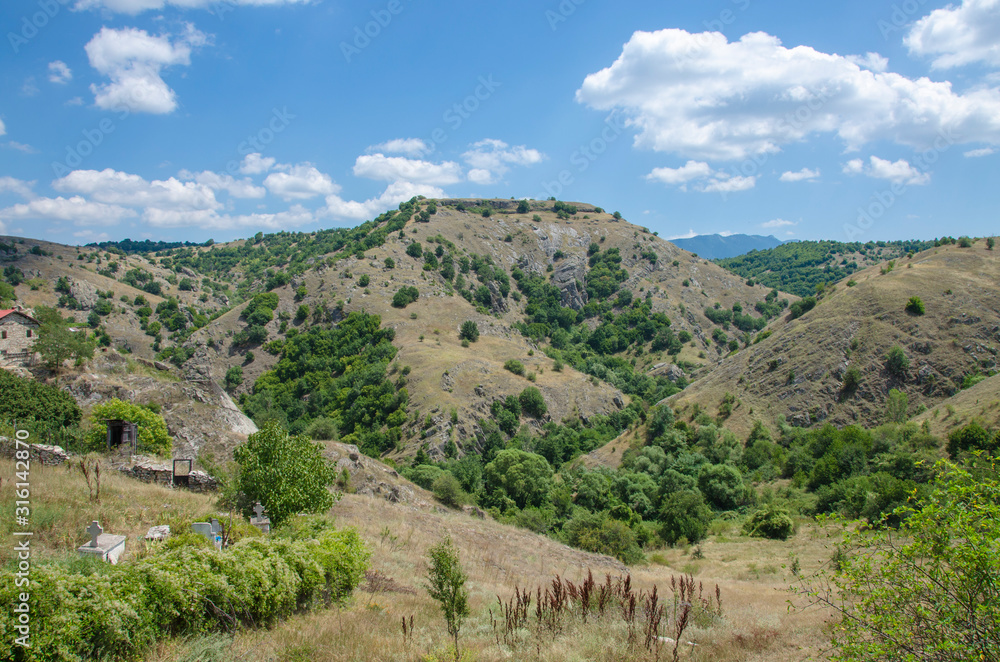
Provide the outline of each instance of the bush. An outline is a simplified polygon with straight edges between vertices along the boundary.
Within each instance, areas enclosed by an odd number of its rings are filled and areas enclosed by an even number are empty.
[[[243,371],[241,366],[232,366],[227,371],[225,375],[225,385],[227,389],[231,390],[241,385],[243,381]]]
[[[744,486],[741,473],[734,467],[726,464],[718,464],[705,466],[701,471],[698,478],[698,486],[708,503],[719,510],[731,510],[738,507],[743,498]]]
[[[152,454],[169,457],[172,449],[172,441],[163,418],[149,408],[117,399],[96,405],[92,410],[91,417],[93,424],[88,434],[88,447],[93,450],[106,450],[107,438],[107,426],[104,420],[122,420],[138,424],[137,453]]]
[[[341,601],[353,591],[363,577],[369,555],[355,530],[324,530],[315,540],[246,539],[222,551],[179,545],[162,548],[134,562],[111,567],[100,564],[79,572],[47,561],[32,567],[31,648],[23,648],[25,661],[97,659],[139,659],[160,638],[176,634],[191,634],[215,631],[230,632],[234,627],[270,625],[297,612],[329,600]],[[0,630],[13,641],[17,617],[10,608],[0,612]],[[13,606],[19,591],[11,580],[0,587],[0,599]]]
[[[427,588],[431,597],[438,601],[446,622],[447,631],[454,641],[456,659],[459,659],[458,638],[463,621],[469,615],[468,594],[465,584],[467,578],[461,567],[458,551],[449,537],[431,548],[428,553],[430,562]]]
[[[421,244],[418,242],[412,242],[407,246],[406,250],[406,254],[412,257],[417,259],[422,258],[423,254],[423,250]]]
[[[744,524],[743,530],[747,535],[755,537],[763,537],[778,540],[785,540],[794,532],[794,523],[790,516],[785,511],[773,506],[752,513]]]
[[[833,609],[842,616],[835,629],[836,659],[875,662],[886,660],[997,660],[1000,637],[1000,600],[993,580],[1000,572],[1000,557],[995,540],[1000,539],[1000,488],[994,470],[978,476],[943,462],[932,493],[914,508],[904,507],[900,530],[884,529],[873,532],[853,527],[845,528],[836,570],[824,573],[821,586],[804,586],[801,594],[812,592],[813,602]],[[848,601],[827,598],[833,595],[852,596]]]
[[[403,308],[417,300],[419,296],[419,292],[416,287],[408,286],[403,286],[394,296],[392,302],[392,306],[398,308]]]
[[[358,283],[360,287],[367,287],[370,283],[370,276],[364,273],[359,279]]]
[[[517,375],[522,376],[525,374],[525,370],[524,366],[519,360],[512,359],[505,362],[504,367],[507,370]]]
[[[950,455],[954,458],[961,452],[982,450],[989,451],[995,451],[1000,441],[1000,431],[994,437],[977,422],[973,422],[961,428],[954,430],[948,435],[947,448]]]
[[[473,320],[467,320],[461,325],[460,329],[459,338],[465,340],[472,342],[476,342],[480,335],[478,325]]]
[[[338,431],[336,421],[328,417],[319,417],[310,422],[306,429],[305,434],[314,440],[333,440],[337,439]]]
[[[66,392],[55,387],[43,384],[30,379],[17,376],[5,370],[0,370],[0,421],[18,421],[19,425],[23,425],[29,421],[36,421],[59,428],[75,427],[81,421],[82,413],[74,398]]]
[[[264,505],[274,526],[278,526],[291,516],[303,512],[325,512],[337,501],[327,488],[335,480],[335,467],[324,458],[322,446],[301,435],[291,436],[274,421],[266,423],[234,451],[234,459],[238,466],[236,481],[238,507],[248,518],[256,501]]]
[[[816,297],[806,297],[792,304],[789,308],[791,318],[794,319],[800,317],[816,306],[817,302]]]
[[[626,564],[634,564],[642,559],[642,553],[632,529],[626,523],[611,518],[605,513],[584,513],[572,519],[564,525],[563,534],[566,543],[583,550],[615,557]]]
[[[498,452],[493,461],[486,465],[484,472],[484,481],[487,494],[491,496],[510,499],[519,509],[528,506],[540,506],[548,502],[552,489],[552,469],[544,457],[516,449],[509,449]]]
[[[442,472],[440,476],[434,480],[432,487],[432,491],[436,499],[448,507],[457,508],[461,506],[464,500],[464,494],[461,485],[456,477],[449,472]]]
[[[855,392],[860,385],[861,373],[857,367],[851,365],[844,374],[842,385],[842,389],[844,393],[851,394]]]
[[[925,307],[921,299],[916,296],[912,296],[909,300],[905,307],[906,312],[917,316],[925,314]]]
[[[898,377],[904,377],[909,367],[909,360],[906,356],[904,351],[899,345],[895,345],[889,351],[886,357],[886,369],[892,374]]]
[[[526,387],[520,394],[518,399],[524,413],[535,418],[542,418],[547,412],[547,407],[543,397],[538,388],[534,387]]]
[[[712,518],[712,512],[698,492],[687,490],[681,490],[665,496],[659,514],[661,539],[673,546],[682,537],[692,543],[696,543],[704,539]]]

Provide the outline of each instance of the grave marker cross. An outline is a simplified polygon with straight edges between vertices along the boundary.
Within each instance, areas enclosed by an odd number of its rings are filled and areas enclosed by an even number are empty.
[[[254,507],[253,509],[256,514],[257,518],[262,518],[263,514],[265,510],[263,506],[258,502]]]
[[[98,537],[103,533],[103,529],[100,525],[98,521],[94,520],[87,528],[86,531],[92,538],[90,547],[98,547]]]

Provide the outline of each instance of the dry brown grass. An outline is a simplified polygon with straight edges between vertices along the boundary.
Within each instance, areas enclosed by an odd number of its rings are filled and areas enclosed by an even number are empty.
[[[465,659],[486,662],[505,660],[653,660],[640,644],[629,647],[624,622],[615,616],[586,625],[571,619],[559,634],[530,628],[520,634],[522,643],[513,648],[498,646],[490,623],[489,608],[497,609],[497,595],[507,601],[516,586],[532,588],[549,582],[556,574],[578,583],[591,569],[598,578],[630,571],[637,589],[650,589],[655,583],[669,603],[670,576],[692,571],[710,593],[717,582],[721,590],[723,617],[719,623],[702,622],[688,629],[681,640],[698,645],[681,647],[681,660],[760,660],[795,661],[821,655],[826,641],[824,612],[788,610],[791,558],[797,557],[804,573],[830,558],[824,531],[807,526],[786,543],[749,539],[729,530],[700,546],[704,559],[693,559],[694,548],[668,550],[651,557],[655,562],[627,570],[613,559],[568,548],[542,536],[493,522],[473,519],[457,513],[413,508],[349,494],[333,509],[339,526],[355,526],[372,549],[371,568],[416,593],[356,591],[351,604],[341,609],[316,612],[291,619],[272,630],[243,632],[234,637],[226,659],[254,660],[313,660],[323,662],[394,660],[449,660],[448,639],[440,612],[423,587],[427,549],[448,534],[458,546],[468,581],[472,614],[462,630],[460,641]],[[165,643],[150,659],[160,662],[186,660],[182,642]],[[401,620],[413,616],[413,636],[404,641]],[[658,659],[670,660],[669,646]]]
[[[142,540],[149,527],[171,521],[194,521],[214,513],[215,496],[170,489],[129,479],[113,469],[106,460],[101,459],[100,502],[93,501],[77,460],[57,467],[47,467],[36,461],[30,463],[30,530],[34,532],[32,542],[35,560],[74,554],[76,548],[89,539],[85,529],[92,520],[98,520],[106,532],[128,536],[124,560],[142,548]],[[14,501],[14,462],[7,459],[0,459],[0,502],[11,505]],[[9,541],[15,525],[11,516],[0,517],[0,536]],[[16,556],[12,546],[6,545],[0,548],[0,565]],[[85,458],[92,464],[99,456]],[[92,474],[91,485],[96,481]]]

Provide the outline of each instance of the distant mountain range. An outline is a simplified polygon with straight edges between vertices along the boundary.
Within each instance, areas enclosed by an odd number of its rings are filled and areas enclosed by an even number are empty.
[[[774,248],[786,243],[772,236],[737,234],[725,236],[718,234],[711,235],[700,235],[688,238],[669,240],[679,247],[706,259],[718,259],[739,256],[754,250],[764,250]]]

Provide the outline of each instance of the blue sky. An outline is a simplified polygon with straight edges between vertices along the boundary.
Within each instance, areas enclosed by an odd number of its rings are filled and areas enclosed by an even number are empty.
[[[742,232],[798,239],[869,240],[995,234],[1000,150],[1000,0],[807,3],[746,1],[609,3],[592,0],[473,2],[279,0],[12,0],[1,6],[0,90],[0,232],[76,244],[102,239],[229,240],[263,232],[355,225],[414,195],[556,198],[598,204],[666,237]]]

